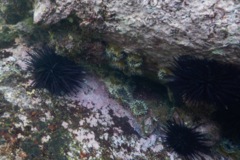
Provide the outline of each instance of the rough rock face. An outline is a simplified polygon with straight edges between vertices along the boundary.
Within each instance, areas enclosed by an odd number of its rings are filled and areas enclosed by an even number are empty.
[[[222,139],[218,126],[210,119],[208,110],[191,108],[175,107],[167,88],[157,82],[151,81],[147,78],[138,76],[128,76],[98,63],[106,63],[131,75],[152,75],[164,78],[165,68],[171,60],[173,56],[185,53],[203,55],[224,60],[240,61],[239,56],[239,1],[230,0],[206,1],[173,1],[142,0],[128,1],[61,0],[0,0],[0,139],[0,159],[65,159],[86,159],[90,160],[111,159],[127,160],[136,159],[142,160],[169,159],[181,159],[177,154],[165,148],[162,138],[161,126],[171,117],[184,119],[187,124],[206,123],[199,129],[210,136],[214,145],[212,158],[206,157],[202,159],[240,159],[239,146],[233,146],[230,141]],[[27,53],[35,47],[39,47],[45,43],[50,44],[62,55],[71,58],[80,64],[86,66],[86,75],[83,86],[76,95],[56,97],[43,89],[36,89],[31,86],[33,78],[26,66],[25,60],[29,58]],[[35,24],[31,23],[33,15]],[[199,120],[207,111],[206,116]],[[90,58],[92,63],[88,63]]]
[[[116,44],[124,51],[128,53],[137,53],[143,56],[145,65],[151,71],[155,71],[162,67],[166,66],[167,62],[171,59],[173,55],[186,54],[202,54],[206,56],[222,59],[227,59],[231,61],[239,61],[240,53],[239,43],[240,35],[240,2],[236,0],[214,0],[210,1],[206,0],[199,1],[195,0],[190,1],[186,0],[134,0],[130,1],[126,0],[62,0],[43,0],[36,3],[34,11],[34,22],[46,25],[50,25],[58,22],[66,18],[71,15],[75,15],[80,18],[79,23],[80,26],[87,25],[100,29],[104,34],[104,39],[110,44]]]

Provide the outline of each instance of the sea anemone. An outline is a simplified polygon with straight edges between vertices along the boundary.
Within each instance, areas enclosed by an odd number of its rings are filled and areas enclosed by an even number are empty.
[[[83,81],[83,77],[84,73],[83,69],[73,61],[66,58],[57,54],[56,54],[54,50],[46,46],[40,49],[34,49],[33,52],[27,52],[30,57],[30,58],[26,60],[27,65],[32,74],[34,79],[31,85],[37,88],[45,88],[51,93],[55,95],[69,94],[77,92]]]
[[[199,159],[204,155],[208,155],[210,152],[210,148],[208,144],[209,140],[206,136],[206,135],[196,130],[200,126],[193,126],[189,127],[185,125],[183,121],[181,121],[177,123],[176,120],[169,120],[165,126],[163,128],[164,134],[163,141],[166,146],[171,149],[184,159],[188,160]]]
[[[226,108],[235,104],[239,103],[240,97],[240,72],[239,67],[232,64],[226,63],[221,63],[215,60],[203,59],[192,56],[185,55],[179,57],[175,59],[173,66],[171,70],[173,75],[173,81],[169,82],[170,87],[174,92],[177,98],[181,97],[182,101],[192,106],[206,105],[213,105]]]
[[[148,108],[144,101],[139,100],[135,100],[131,102],[130,103],[130,107],[132,111],[133,115],[138,116],[144,115],[147,114],[148,110]]]

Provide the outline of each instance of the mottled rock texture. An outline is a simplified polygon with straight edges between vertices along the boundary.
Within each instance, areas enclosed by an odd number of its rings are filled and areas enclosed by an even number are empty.
[[[152,75],[156,77],[163,77],[166,72],[165,67],[171,63],[172,57],[181,54],[197,54],[219,59],[239,62],[239,1],[228,0],[196,1],[179,1],[173,0],[157,1],[115,0],[109,1],[77,0],[0,0],[0,136],[0,159],[32,159],[86,159],[90,160],[111,159],[127,160],[134,159],[178,159],[176,154],[167,150],[162,143],[162,134],[158,129],[158,125],[162,126],[170,117],[184,117],[188,123],[199,121],[199,117],[192,118],[189,113],[196,113],[200,110],[207,112],[206,110],[193,108],[187,113],[183,108],[173,106],[166,88],[146,78],[141,79],[137,76],[128,77],[117,71],[110,70],[108,66],[119,69],[130,75]],[[26,67],[25,61],[29,52],[35,47],[40,47],[44,42],[56,49],[57,53],[68,57],[86,66],[86,75],[83,87],[74,97],[68,96],[59,97],[53,96],[43,89],[37,89],[30,86],[33,79]],[[212,159],[240,159],[239,147],[231,147],[231,142],[223,142],[214,148]],[[220,134],[215,124],[210,122],[200,128],[210,134],[214,143],[220,141]],[[95,63],[87,63],[83,60],[90,60]],[[98,63],[109,64],[107,67]],[[204,115],[203,122],[207,121]]]
[[[202,55],[219,59],[240,62],[240,10],[240,1],[236,0],[200,0],[130,0],[44,0],[36,2],[34,12],[34,22],[39,24],[50,25],[57,23],[61,20],[65,19],[71,15],[76,15],[79,19],[79,26],[88,26],[102,31],[104,40],[110,45],[117,45],[120,49],[128,54],[135,53],[142,55],[144,67],[151,71],[155,72],[160,68],[166,66],[173,56],[181,54],[193,54]]]

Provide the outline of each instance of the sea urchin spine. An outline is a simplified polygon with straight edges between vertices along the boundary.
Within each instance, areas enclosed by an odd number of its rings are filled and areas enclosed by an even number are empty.
[[[239,103],[240,97],[240,70],[238,66],[232,64],[226,63],[222,63],[215,60],[203,59],[187,55],[176,58],[172,69],[171,70],[173,74],[173,80],[169,84],[172,89],[177,97],[181,97],[184,102],[192,106],[196,106],[208,104],[214,105],[223,108],[228,108],[228,107]]]
[[[164,128],[163,127],[164,135],[163,140],[166,146],[171,149],[178,154],[178,155],[187,160],[199,159],[204,155],[208,155],[210,152],[210,148],[207,143],[208,143],[210,139],[206,138],[206,135],[196,130],[199,126],[193,126],[189,127],[185,125],[183,121],[181,121],[177,123],[176,120],[172,120],[174,121],[168,121]]]
[[[73,61],[70,60],[65,57],[56,54],[54,50],[46,46],[41,49],[34,49],[33,52],[27,52],[31,59],[27,59],[26,62],[28,66],[28,68],[31,72],[33,76],[34,79],[31,85],[37,88],[45,88],[51,93],[55,95],[70,94],[77,91],[80,86],[81,88],[81,84],[83,80],[83,77],[84,73],[82,68]]]

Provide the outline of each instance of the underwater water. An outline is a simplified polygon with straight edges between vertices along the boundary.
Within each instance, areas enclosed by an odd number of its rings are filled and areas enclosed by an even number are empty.
[[[112,44],[104,39],[102,34],[88,26],[84,27],[78,24],[91,22],[93,17],[89,18],[87,22],[73,15],[50,26],[34,23],[34,9],[39,9],[36,1],[18,0],[1,0],[0,5],[0,133],[0,160],[154,160],[240,160],[240,109],[238,109],[240,98],[239,76],[240,72],[238,65],[220,62],[206,58],[200,58],[194,55],[188,55],[172,57],[172,61],[166,62],[165,67],[156,69],[158,65],[154,63],[150,66],[143,51],[137,48],[135,52],[119,47],[123,44]],[[48,9],[46,5],[42,12]],[[49,4],[57,1],[49,1]]]

